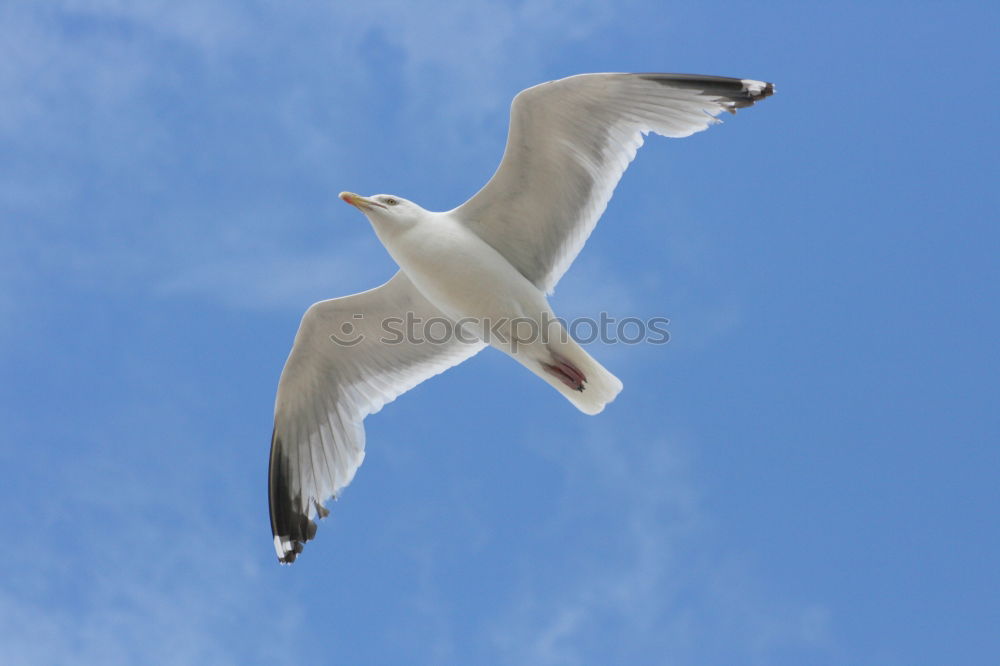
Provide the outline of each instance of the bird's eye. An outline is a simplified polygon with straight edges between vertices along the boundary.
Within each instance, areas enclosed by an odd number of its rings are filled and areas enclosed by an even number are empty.
[[[383,200],[387,205],[394,206],[398,204],[399,203],[397,199],[393,198],[387,198]]]

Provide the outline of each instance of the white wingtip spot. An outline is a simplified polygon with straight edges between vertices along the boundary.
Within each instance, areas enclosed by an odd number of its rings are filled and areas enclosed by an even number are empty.
[[[753,97],[768,96],[773,95],[775,91],[775,86],[771,83],[756,80],[742,79],[741,81],[745,90]]]
[[[280,536],[276,535],[274,537],[274,545],[277,556],[279,560],[284,560],[288,552],[293,548],[290,540],[282,540]]]
[[[756,96],[761,94],[767,84],[765,82],[753,80],[743,79],[741,81],[744,87],[751,95]]]

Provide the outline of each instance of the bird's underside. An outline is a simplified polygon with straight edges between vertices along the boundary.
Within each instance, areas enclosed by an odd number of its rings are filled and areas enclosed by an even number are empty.
[[[323,504],[350,483],[365,454],[363,419],[414,386],[479,352],[485,345],[482,340],[453,337],[441,343],[386,338],[385,320],[410,316],[427,319],[453,314],[438,295],[435,271],[416,272],[381,228],[409,206],[430,218],[458,225],[472,240],[497,255],[532,300],[547,307],[545,299],[580,250],[604,210],[616,184],[649,131],[677,139],[708,128],[722,111],[734,112],[774,93],[773,84],[753,80],[678,74],[589,74],[553,81],[522,91],[512,103],[509,135],[503,159],[492,179],[471,199],[447,214],[428,213],[414,204],[387,196],[369,198],[344,195],[368,216],[384,244],[403,269],[384,285],[365,292],[314,304],[304,315],[278,386],[269,471],[269,502],[275,549],[281,563],[293,562],[316,531],[315,518],[328,515]],[[505,351],[550,384],[583,411],[596,414],[618,394],[622,384],[571,340],[561,345],[541,344]]]

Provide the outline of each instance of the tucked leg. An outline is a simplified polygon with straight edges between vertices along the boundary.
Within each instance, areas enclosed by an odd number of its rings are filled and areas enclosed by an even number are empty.
[[[555,376],[572,389],[582,392],[585,387],[586,377],[579,369],[562,356],[552,352],[552,363],[542,362],[542,366],[551,374]]]

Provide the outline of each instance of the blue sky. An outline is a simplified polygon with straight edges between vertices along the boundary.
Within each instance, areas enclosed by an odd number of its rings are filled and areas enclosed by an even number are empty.
[[[577,0],[511,3],[285,3],[207,0],[10,2],[0,7],[0,366],[8,550],[0,590],[0,659],[3,663],[678,664],[988,664],[1000,650],[1000,549],[996,389],[998,301],[996,11],[986,3],[594,3]],[[775,97],[683,142],[653,137],[639,153],[591,240],[552,298],[560,315],[669,316],[671,342],[664,346],[590,346],[626,389],[602,415],[588,418],[511,360],[491,350],[408,393],[367,421],[369,453],[358,475],[295,566],[279,568],[270,542],[265,486],[274,390],[300,316],[311,302],[370,288],[395,270],[363,218],[336,198],[338,191],[394,192],[440,211],[464,201],[489,177],[500,157],[512,95],[540,81],[587,71],[678,71],[774,80]]]

